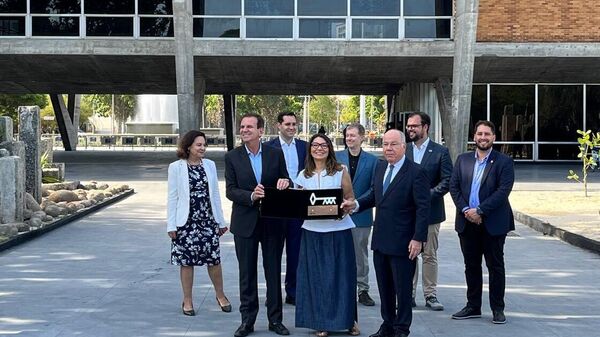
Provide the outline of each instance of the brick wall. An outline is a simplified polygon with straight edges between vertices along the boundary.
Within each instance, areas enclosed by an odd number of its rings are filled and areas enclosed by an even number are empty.
[[[482,42],[588,42],[593,41],[600,42],[600,0],[480,0],[477,41]]]

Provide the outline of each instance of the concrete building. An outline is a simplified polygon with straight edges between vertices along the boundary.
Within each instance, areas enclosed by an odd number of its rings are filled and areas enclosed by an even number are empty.
[[[233,133],[234,94],[389,94],[392,111],[424,110],[432,114],[436,122],[433,129],[436,140],[444,137],[454,156],[462,151],[477,119],[490,119],[498,125],[497,146],[517,159],[535,161],[576,159],[576,129],[600,130],[600,43],[600,8],[592,1],[518,0],[206,0],[100,1],[0,0],[0,93],[118,93],[178,95],[180,132],[199,127],[201,118],[199,112],[204,94],[226,94],[226,122],[229,135]]]

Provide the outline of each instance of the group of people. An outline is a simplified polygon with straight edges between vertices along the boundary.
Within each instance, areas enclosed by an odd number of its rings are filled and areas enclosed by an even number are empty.
[[[279,137],[263,144],[264,118],[251,112],[242,117],[239,132],[243,145],[225,154],[226,197],[232,201],[231,227],[239,269],[239,287],[241,322],[233,336],[244,337],[252,333],[259,309],[257,277],[258,250],[260,244],[266,284],[266,304],[269,330],[281,335],[290,335],[283,323],[281,283],[282,258],[284,246],[286,251],[285,303],[295,305],[295,326],[316,330],[316,336],[325,337],[332,331],[346,331],[350,335],[359,335],[357,302],[367,306],[376,305],[369,293],[369,236],[381,304],[382,325],[371,337],[398,337],[409,336],[418,278],[421,273],[425,305],[432,310],[444,310],[437,296],[438,263],[437,255],[440,224],[445,220],[444,195],[449,192],[457,208],[455,225],[464,259],[467,288],[467,305],[451,317],[455,319],[481,317],[482,277],[482,256],[486,262],[490,276],[490,302],[494,323],[505,323],[504,300],[505,277],[503,251],[506,234],[515,227],[508,199],[514,180],[513,162],[509,157],[493,149],[496,129],[490,121],[480,121],[475,126],[474,140],[476,149],[459,156],[453,167],[448,149],[428,138],[431,117],[419,111],[408,116],[406,133],[392,129],[383,134],[383,161],[361,149],[366,130],[358,123],[349,124],[345,131],[346,150],[335,152],[331,139],[322,133],[315,134],[306,142],[296,138],[296,116],[289,111],[278,114]],[[216,293],[216,301],[223,311],[231,311],[231,304],[224,294],[219,252],[219,237],[228,230],[221,209],[215,163],[205,158],[206,136],[199,131],[190,131],[180,139],[177,153],[180,159],[169,166],[167,232],[172,241],[171,262],[180,267],[183,294],[182,313],[194,316],[192,297],[193,267],[206,265]],[[310,190],[340,188],[344,199],[340,206],[347,215],[338,220],[275,219],[261,216],[259,206],[267,188],[287,189],[292,187]]]

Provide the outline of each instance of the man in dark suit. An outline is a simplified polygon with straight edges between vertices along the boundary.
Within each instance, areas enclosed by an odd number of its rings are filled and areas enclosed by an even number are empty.
[[[426,307],[438,312],[444,309],[437,297],[438,263],[437,254],[440,225],[446,218],[444,203],[444,195],[449,191],[449,183],[452,172],[452,164],[448,149],[429,139],[428,132],[431,122],[430,116],[422,112],[409,113],[406,127],[407,137],[412,142],[408,144],[406,154],[407,158],[412,160],[423,168],[428,178],[431,198],[427,243],[424,248],[422,255],[422,285]],[[417,261],[413,282],[412,307],[416,306],[415,299],[419,273],[419,265]]]
[[[359,123],[351,123],[345,129],[345,144],[347,148],[345,150],[336,152],[336,156],[337,160],[348,168],[352,182],[352,186],[355,196],[359,197],[365,194],[369,193],[374,172],[376,166],[378,161],[377,157],[367,152],[363,151],[361,146],[365,137],[365,128]],[[357,269],[357,278],[358,302],[366,306],[374,306],[376,302],[369,296],[369,271],[368,240],[370,236],[373,222],[373,212],[372,208],[362,208],[360,212],[353,213],[351,217],[356,226],[352,231]]]
[[[482,287],[482,255],[485,259],[489,274],[489,297],[493,316],[492,323],[503,324],[507,321],[504,314],[505,275],[504,254],[504,246],[507,233],[515,228],[513,214],[508,198],[514,183],[514,166],[511,158],[493,149],[495,138],[495,125],[488,121],[479,121],[475,126],[474,138],[476,151],[462,154],[457,159],[450,182],[450,193],[456,206],[455,229],[458,233],[464,259],[467,288],[467,305],[460,311],[452,315],[452,319],[464,319],[481,317]]]
[[[405,156],[406,146],[404,133],[397,130],[388,130],[383,137],[383,149],[386,162],[379,163],[374,174],[370,193],[357,199],[355,203],[345,201],[342,206],[347,210],[375,207],[376,211],[371,244],[371,248],[374,252],[374,263],[381,302],[381,314],[383,322],[379,330],[370,337],[405,337],[409,335],[412,318],[411,298],[412,294],[412,280],[416,264],[415,259],[420,252],[427,237],[428,216],[430,201],[428,183],[424,170]]]
[[[304,169],[307,147],[307,142],[294,137],[297,131],[297,118],[293,112],[280,112],[277,117],[277,127],[279,131],[279,137],[264,143],[267,145],[282,149],[285,159],[288,175],[293,182],[300,171]],[[295,305],[296,291],[296,275],[298,263],[300,244],[302,220],[298,219],[291,219],[287,220],[270,220],[283,222],[283,226],[286,226],[285,240],[286,258],[286,265],[285,288],[286,294],[285,303]]]
[[[272,226],[266,223],[259,213],[259,202],[265,195],[265,187],[284,189],[290,186],[284,157],[281,150],[268,146],[262,146],[260,139],[264,131],[264,119],[259,114],[247,114],[242,117],[240,125],[240,134],[243,145],[225,154],[225,163],[226,197],[232,201],[231,231],[234,236],[235,248],[239,266],[240,308],[242,323],[234,333],[235,337],[244,337],[254,331],[254,325],[259,308],[257,280],[258,247],[260,243],[263,256],[263,264],[267,288],[267,311],[270,330],[280,335],[289,335],[288,329],[282,324],[281,267],[281,259],[283,248],[284,228],[278,224]]]

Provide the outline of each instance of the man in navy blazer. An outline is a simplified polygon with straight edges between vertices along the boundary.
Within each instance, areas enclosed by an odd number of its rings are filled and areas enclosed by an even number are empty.
[[[409,335],[412,318],[411,298],[412,294],[412,280],[415,268],[415,259],[420,252],[427,237],[428,216],[430,201],[427,177],[424,170],[405,156],[406,146],[404,133],[394,129],[386,132],[383,137],[383,149],[386,162],[380,161],[376,168],[369,194],[357,199],[355,203],[345,201],[342,206],[348,211],[376,206],[376,211],[371,246],[381,302],[381,314],[383,322],[378,331],[370,337],[405,337]]]
[[[307,149],[307,141],[294,138],[297,131],[297,120],[296,115],[292,112],[280,112],[277,117],[277,127],[279,131],[279,137],[266,142],[265,144],[283,150],[288,174],[291,180],[295,181],[299,172],[304,169]],[[284,222],[286,227],[285,239],[286,261],[285,292],[286,291],[285,303],[295,305],[296,285],[296,275],[298,263],[300,244],[302,220],[298,219],[290,219],[288,220],[269,220],[274,221]]]
[[[280,335],[289,335],[289,331],[283,324],[281,286],[281,260],[284,241],[284,230],[282,226],[269,224],[260,216],[259,207],[260,201],[265,195],[265,187],[284,189],[290,185],[282,151],[269,146],[262,146],[260,139],[264,131],[264,118],[258,114],[248,113],[242,117],[240,124],[240,135],[243,145],[228,152],[225,156],[226,197],[232,201],[231,230],[234,240],[239,272],[240,302],[241,324],[233,335],[237,337],[245,337],[254,331],[254,325],[259,309],[257,275],[258,248],[261,247],[266,285],[267,301],[268,329]]]
[[[437,297],[438,263],[437,254],[440,225],[446,219],[444,203],[444,195],[449,191],[449,183],[452,172],[452,162],[447,148],[432,141],[428,136],[428,131],[431,124],[431,118],[426,113],[416,112],[408,115],[406,128],[408,139],[412,142],[407,145],[406,157],[423,167],[428,178],[431,198],[427,243],[424,248],[422,255],[422,286],[426,306],[432,310],[439,311],[445,309]],[[419,264],[418,261],[413,280],[412,305],[416,306],[415,299],[419,273]]]
[[[365,129],[360,123],[351,123],[345,129],[345,144],[347,148],[345,150],[336,152],[336,156],[337,160],[348,168],[352,181],[352,186],[355,196],[359,198],[369,192],[375,168],[378,161],[377,157],[362,150],[361,145],[365,137]],[[357,269],[357,278],[358,302],[366,306],[374,306],[375,303],[368,293],[370,288],[368,276],[369,272],[368,242],[371,232],[373,221],[373,213],[372,208],[365,209],[363,208],[358,212],[352,214],[351,217],[356,226],[352,231]]]
[[[514,166],[511,158],[493,149],[495,138],[495,125],[489,121],[479,121],[475,126],[474,138],[476,151],[462,154],[457,159],[450,182],[450,193],[456,206],[455,229],[458,233],[464,259],[467,288],[467,304],[463,309],[452,315],[452,319],[463,319],[481,317],[482,287],[482,255],[485,259],[489,274],[489,298],[493,316],[492,323],[501,324],[506,322],[504,311],[505,277],[504,246],[507,233],[515,228],[512,210],[508,199],[514,183]]]

